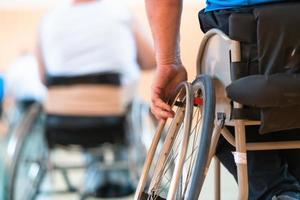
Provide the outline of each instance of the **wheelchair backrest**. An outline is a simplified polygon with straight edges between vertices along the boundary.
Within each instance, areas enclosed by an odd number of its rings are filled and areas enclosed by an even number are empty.
[[[300,39],[299,35],[300,31],[300,16],[299,12],[300,8],[300,3],[294,2],[286,2],[284,3],[277,3],[264,5],[255,7],[248,12],[233,13],[229,19],[229,37],[247,44],[253,44],[253,48],[257,49],[256,55],[258,60],[257,71],[260,74],[269,75],[279,73],[300,73]],[[252,61],[247,59],[242,62],[250,62]],[[247,49],[249,55],[251,50]]]
[[[126,131],[126,113],[129,100],[125,87],[121,86],[120,75],[115,73],[99,74],[68,77],[47,77],[48,95],[44,104],[44,109],[46,113],[46,118],[45,129],[47,141],[50,147],[57,145],[61,145],[65,146],[72,145],[78,145],[84,148],[95,147],[103,143],[124,143]]]

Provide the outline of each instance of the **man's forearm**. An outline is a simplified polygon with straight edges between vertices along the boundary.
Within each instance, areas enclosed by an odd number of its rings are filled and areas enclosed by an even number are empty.
[[[179,35],[180,23],[182,7],[182,0],[146,0],[146,6],[149,20],[152,32],[154,38],[154,42],[156,50],[156,54],[157,64],[160,65],[180,63],[179,40]]]

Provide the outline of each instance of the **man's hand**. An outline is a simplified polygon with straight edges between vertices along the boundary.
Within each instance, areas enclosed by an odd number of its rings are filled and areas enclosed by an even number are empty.
[[[171,106],[167,104],[167,102],[175,90],[178,85],[182,82],[187,80],[187,74],[186,70],[183,65],[179,64],[175,64],[173,65],[161,65],[157,67],[156,73],[152,87],[151,104],[151,109],[153,113],[158,120],[165,120],[170,117],[174,117],[174,112],[172,111]]]
[[[167,103],[168,100],[180,82],[187,80],[187,74],[185,69],[181,63],[180,54],[179,35],[182,6],[182,0],[145,0],[148,17],[150,24],[154,40],[156,55],[156,60],[157,66],[156,73],[152,87],[151,104],[151,110],[158,120],[164,120],[175,115],[171,108]]]

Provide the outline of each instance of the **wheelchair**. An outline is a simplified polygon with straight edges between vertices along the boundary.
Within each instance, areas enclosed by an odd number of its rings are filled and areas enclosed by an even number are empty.
[[[148,146],[143,142],[142,137],[153,134],[150,130],[154,130],[155,122],[146,103],[136,97],[130,99],[126,90],[120,86],[120,75],[113,73],[92,76],[71,78],[65,77],[50,77],[48,81],[49,85],[49,95],[44,105],[32,104],[14,125],[10,128],[11,136],[8,140],[5,167],[5,190],[7,191],[5,199],[16,200],[30,200],[38,197],[69,194],[78,194],[80,199],[86,199],[93,195],[83,193],[81,185],[74,184],[70,178],[70,172],[74,171],[83,170],[89,167],[95,167],[105,172],[112,169],[127,170],[134,188],[137,184]],[[103,159],[90,162],[81,162],[74,164],[65,165],[56,161],[51,157],[60,149],[76,152],[87,152]],[[56,174],[61,175],[65,187],[61,189],[44,187],[48,177]],[[97,102],[92,101],[93,109],[84,103],[84,98],[77,95],[85,96],[89,98],[94,95],[98,95]],[[116,154],[120,151],[126,152],[127,158],[119,160]],[[61,95],[65,95],[76,101],[69,101]],[[78,94],[78,88],[86,90]],[[92,90],[99,92],[87,94]],[[87,106],[82,109],[78,106]],[[113,104],[113,108],[108,106]]]
[[[7,113],[7,123],[9,124],[6,142],[4,148],[4,176],[3,189],[4,187],[3,199],[31,199],[38,193],[38,187],[41,183],[46,170],[47,156],[47,149],[45,148],[46,144],[43,135],[43,118],[41,114],[41,106],[39,103],[32,101],[27,101],[25,102],[20,102],[13,106]]]
[[[246,126],[260,125],[260,133],[264,134],[282,130],[300,128],[299,111],[300,84],[299,69],[300,53],[297,49],[300,43],[298,35],[300,18],[297,13],[300,7],[299,3],[278,3],[254,8],[253,12],[232,13],[229,19],[229,30],[227,34],[217,29],[211,29],[205,34],[200,46],[197,59],[197,78],[191,83],[185,82],[180,85],[170,103],[175,113],[175,117],[159,124],[145,163],[135,195],[135,200],[187,199],[191,200],[198,199],[211,162],[215,155],[218,142],[221,135],[235,148],[234,159],[237,166],[238,186],[238,199],[243,200],[248,199],[247,151],[265,150],[300,149],[300,137],[281,141],[247,142]],[[243,59],[248,44],[254,43],[258,51],[259,63]],[[220,199],[220,177],[217,176],[215,188],[215,199]],[[157,151],[157,145],[161,138],[164,134],[165,141],[157,159],[154,156]],[[220,163],[217,159],[216,175],[220,176]],[[235,129],[235,135],[231,134],[229,127]]]

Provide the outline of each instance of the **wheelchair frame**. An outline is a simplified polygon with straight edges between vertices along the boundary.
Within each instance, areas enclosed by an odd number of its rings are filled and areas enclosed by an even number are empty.
[[[225,87],[231,83],[230,68],[230,62],[237,62],[241,61],[241,57],[240,42],[235,40],[231,40],[228,36],[221,31],[216,29],[212,29],[205,34],[200,46],[197,59],[197,74],[206,74],[212,76],[216,90],[216,116],[222,115],[224,118],[215,120],[215,126],[211,144],[211,147],[209,155],[209,161],[207,164],[207,171],[211,160],[214,156],[216,149],[217,143],[221,134],[222,134],[229,143],[236,148],[235,157],[235,161],[237,165],[238,184],[239,192],[239,199],[244,200],[248,199],[249,188],[248,183],[247,160],[247,151],[266,150],[295,149],[300,148],[300,141],[269,142],[256,142],[246,143],[246,138],[245,127],[252,125],[261,125],[260,121],[256,121],[237,119],[230,119],[232,109],[230,103],[231,100],[226,97],[226,92]],[[218,43],[217,45],[225,44],[222,48],[223,53],[222,58],[227,58],[227,64],[225,64],[225,74],[224,71],[224,64],[221,66],[214,65],[212,67],[210,61],[203,59],[212,56],[207,52],[209,43],[213,43],[212,45],[216,45],[214,42]],[[220,162],[217,160],[215,171],[216,172],[215,187],[215,199],[218,200],[221,198],[220,191]],[[224,125],[229,126],[233,126],[235,130],[235,137],[232,135]],[[233,108],[241,108],[244,106],[237,102],[233,102]]]
[[[209,146],[208,155],[208,160],[203,159],[207,153],[199,150],[195,166],[194,173],[195,178],[193,178],[190,188],[187,199],[198,199],[202,188],[203,182],[208,171],[211,161],[215,155],[218,142],[221,135],[237,150],[234,153],[234,159],[237,166],[238,186],[238,200],[247,200],[249,192],[247,164],[247,151],[266,150],[293,149],[300,148],[300,141],[268,142],[246,142],[246,126],[257,125],[261,125],[260,121],[247,120],[243,119],[231,119],[232,113],[232,109],[238,109],[243,108],[243,105],[237,102],[233,102],[227,96],[226,87],[232,83],[231,79],[230,66],[231,62],[237,62],[241,61],[241,49],[239,41],[232,40],[220,30],[212,29],[205,34],[200,46],[197,59],[197,77],[194,82],[200,81],[200,78],[207,78],[213,82],[215,93],[214,91],[215,102],[212,110],[215,110],[213,120],[209,122],[214,126],[210,133],[201,131],[204,136],[204,142],[200,145]],[[149,151],[135,196],[134,200],[155,199],[162,199],[156,191],[157,189],[153,187],[146,189],[147,178],[150,178],[151,183],[157,179],[156,175],[148,177],[150,166],[155,167],[155,172],[158,168],[162,168],[161,160],[171,152],[163,149],[168,149],[172,142],[174,133],[170,131],[165,140],[165,143],[160,153],[160,158],[153,162],[154,155],[156,151],[157,145],[161,137],[161,133],[165,124],[161,123],[158,128],[153,140],[152,145]],[[221,200],[220,161],[216,158],[215,173],[215,200]],[[179,176],[177,171],[173,170],[172,178],[166,198],[168,200],[178,199],[173,194],[179,191],[182,186],[171,184],[176,182],[174,178]],[[235,136],[234,137],[226,127],[227,125],[235,128]],[[177,113],[171,123],[179,124]],[[178,157],[178,163],[186,157]],[[207,123],[203,120],[203,126],[207,126]],[[188,147],[184,146],[183,151]],[[195,95],[190,93],[185,95]],[[204,166],[205,170],[200,169]],[[184,83],[186,86],[190,83]],[[199,156],[203,158],[199,160]],[[179,167],[175,165],[175,169]],[[190,134],[185,132],[184,134]]]
[[[29,160],[28,162],[32,162],[37,164],[39,173],[37,179],[34,179],[34,187],[32,191],[30,191],[29,198],[34,200],[39,195],[46,195],[72,193],[79,193],[81,199],[86,199],[85,195],[80,193],[80,189],[71,184],[68,174],[68,170],[82,169],[86,167],[86,164],[80,164],[68,166],[61,166],[54,163],[52,164],[50,160],[50,152],[46,146],[46,157],[41,160]],[[130,174],[134,185],[136,183],[140,172],[140,168],[143,163],[143,155],[140,148],[146,148],[145,144],[141,144],[140,132],[141,128],[145,129],[145,124],[143,116],[149,116],[150,123],[154,123],[154,124],[147,124],[147,126],[155,126],[154,118],[150,114],[149,106],[137,98],[135,98],[127,116],[128,126],[127,128],[132,132],[130,140],[135,146],[131,145],[129,151],[136,154],[130,157],[128,161],[119,161],[115,162],[116,166],[111,166],[111,159],[106,162],[97,164],[100,169],[129,169],[133,171]],[[24,115],[22,120],[16,124],[16,128],[12,127],[12,134],[8,141],[7,147],[5,164],[6,174],[6,181],[7,199],[15,199],[14,192],[16,185],[17,172],[20,155],[24,149],[26,139],[32,134],[30,130],[31,130],[35,122],[41,113],[41,106],[34,103]],[[66,189],[64,190],[41,190],[41,185],[46,175],[50,171],[58,171],[62,176]],[[104,146],[100,150],[111,151],[117,148],[112,146],[106,150]],[[82,149],[79,147],[67,147],[65,148],[77,150]],[[137,148],[140,151],[137,153]]]
[[[5,198],[10,199],[14,199],[13,195],[14,195],[15,186],[16,182],[16,176],[17,176],[16,172],[18,169],[17,163],[20,162],[21,153],[25,144],[26,139],[32,134],[31,130],[38,119],[41,108],[39,104],[33,104],[29,109],[24,115],[20,122],[16,123],[16,127],[9,127],[13,128],[12,132],[7,144],[7,148],[5,160],[5,167],[6,171],[5,178],[5,188],[7,191]],[[39,191],[38,187],[41,183],[46,172],[46,168],[42,164],[46,159],[47,155],[42,152],[43,156],[39,160],[33,161],[29,160],[28,162],[35,162],[37,168],[35,169],[36,175],[35,173],[37,179],[35,179],[33,184],[36,185],[32,191],[29,191],[32,198],[35,198]]]

